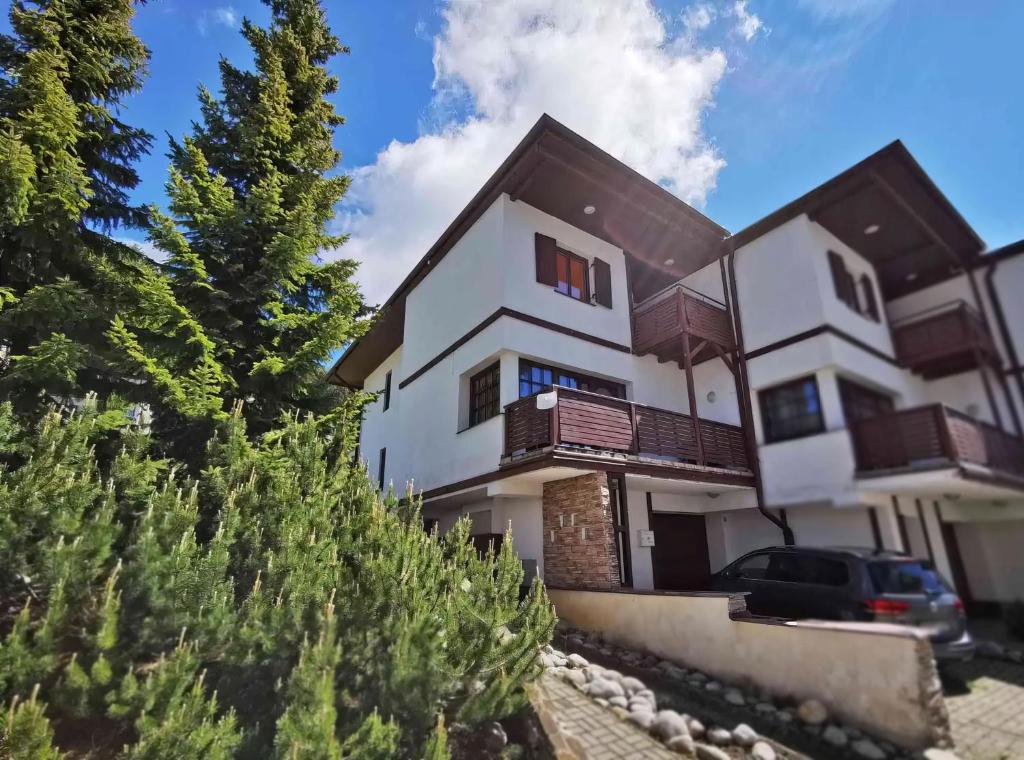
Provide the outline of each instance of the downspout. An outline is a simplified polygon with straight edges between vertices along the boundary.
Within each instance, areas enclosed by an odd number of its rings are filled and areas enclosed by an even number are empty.
[[[994,260],[986,271],[984,278],[990,301],[1008,359],[1011,365],[1011,371],[1016,381],[1022,402],[1024,402],[1024,368],[1022,368],[1012,339],[994,280],[995,273],[999,262]],[[1015,403],[1004,380],[1003,386],[1018,435],[1024,435],[1024,429]]]
[[[748,383],[747,370],[735,272],[734,257],[735,252],[727,241],[729,252],[719,259],[723,286],[723,295],[732,321],[737,348],[737,368],[736,379],[742,427],[744,431],[748,456],[754,476],[757,508],[763,516],[776,525],[782,533],[785,545],[790,546],[796,544],[793,531],[785,521],[768,511],[764,504],[764,492],[756,438],[754,433],[753,414]],[[728,276],[727,278],[725,258],[728,258]]]

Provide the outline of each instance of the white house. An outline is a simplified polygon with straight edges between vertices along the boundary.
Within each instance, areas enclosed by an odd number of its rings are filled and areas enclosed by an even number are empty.
[[[898,141],[735,235],[545,115],[398,287],[371,332],[351,347],[330,372],[330,381],[382,393],[364,417],[359,450],[382,486],[423,493],[425,516],[443,530],[467,513],[482,544],[509,529],[524,565],[554,587],[699,589],[718,568],[753,548],[786,543],[885,547],[932,557],[968,600],[997,603],[1024,596],[1024,369],[1023,244],[983,255],[984,245]]]

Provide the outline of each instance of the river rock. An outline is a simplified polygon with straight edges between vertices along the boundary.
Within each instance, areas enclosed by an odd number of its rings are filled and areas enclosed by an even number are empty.
[[[500,723],[496,722],[490,722],[483,727],[483,743],[491,751],[496,753],[501,751],[506,745],[508,741],[506,733]]]
[[[628,677],[628,676],[621,679],[620,684],[628,695],[632,695],[638,692],[645,690],[645,686],[642,681],[634,677]]]
[[[592,697],[598,699],[608,699],[618,696],[624,696],[623,690],[620,684],[614,681],[599,677],[590,682],[587,689],[587,693]]]
[[[758,741],[752,746],[750,753],[752,760],[776,760],[776,754],[771,745],[763,741]]]
[[[700,760],[730,760],[730,756],[724,751],[719,748],[698,742],[695,746],[696,757]]]
[[[655,736],[665,741],[683,735],[690,735],[685,720],[676,712],[672,710],[662,710],[657,713],[654,721],[651,725],[649,731]]]
[[[628,720],[637,725],[647,731],[655,721],[655,716],[653,712],[645,711],[638,711],[634,710],[629,713]]]
[[[819,701],[815,699],[810,699],[801,703],[797,709],[797,716],[805,723],[811,725],[819,725],[825,722],[828,718],[828,712],[826,707]]]
[[[855,742],[851,745],[854,752],[867,760],[884,760],[887,754],[874,742],[869,739],[862,739]]]
[[[838,747],[844,747],[848,744],[849,738],[845,732],[840,728],[831,724],[825,728],[822,735],[823,740],[832,745]]]
[[[705,727],[700,720],[688,716],[686,721],[690,733],[694,738],[699,739],[705,735],[706,731]]]
[[[618,707],[625,709],[628,708],[629,703],[625,696],[615,696],[610,698],[609,699],[609,704],[613,706]]]
[[[732,733],[726,729],[718,727],[707,730],[706,735],[707,740],[713,744],[723,746],[731,744],[733,740]]]
[[[583,668],[589,664],[588,660],[577,653],[572,653],[568,655],[567,660],[572,667]]]
[[[730,689],[724,692],[723,698],[726,702],[738,706],[745,705],[746,701],[742,693],[735,689]]]
[[[735,743],[742,747],[748,748],[753,746],[760,738],[756,731],[744,722],[735,727],[731,733],[732,739]]]
[[[687,733],[678,735],[667,741],[666,744],[667,748],[680,754],[692,756],[695,750],[695,743],[692,737]]]

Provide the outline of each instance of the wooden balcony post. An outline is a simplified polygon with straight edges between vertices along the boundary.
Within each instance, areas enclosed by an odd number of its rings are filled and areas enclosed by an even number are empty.
[[[935,404],[935,410],[937,427],[943,453],[949,459],[953,461],[958,459],[957,452],[952,438],[947,411],[945,406],[941,404]]]
[[[630,453],[638,455],[640,453],[639,440],[638,424],[635,404],[629,402],[629,413],[632,432],[632,449]]]
[[[556,390],[556,402],[551,411],[551,418],[549,426],[550,440],[550,445],[555,446],[559,444],[560,437],[559,422],[559,398]]]
[[[694,430],[698,464],[702,466],[706,464],[699,419],[698,415],[689,337],[688,333],[684,330],[682,337],[684,366],[690,413]]]

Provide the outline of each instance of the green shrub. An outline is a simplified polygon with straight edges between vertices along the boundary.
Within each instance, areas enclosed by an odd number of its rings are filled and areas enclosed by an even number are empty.
[[[553,612],[539,581],[521,603],[517,596],[523,573],[508,536],[498,554],[479,558],[469,543],[469,522],[463,521],[444,537],[423,533],[419,504],[379,496],[363,470],[351,466],[345,415],[287,421],[256,444],[248,439],[238,410],[210,443],[199,481],[185,480],[175,463],[148,458],[146,437],[127,427],[115,410],[48,416],[35,431],[17,432],[7,409],[0,408],[0,454],[7,462],[0,481],[0,679],[5,742],[40,756],[56,750],[135,758],[342,757],[445,757],[445,727],[503,717],[524,705],[524,684],[538,673],[537,652],[553,629]],[[96,450],[113,452],[107,463],[98,462]]]

